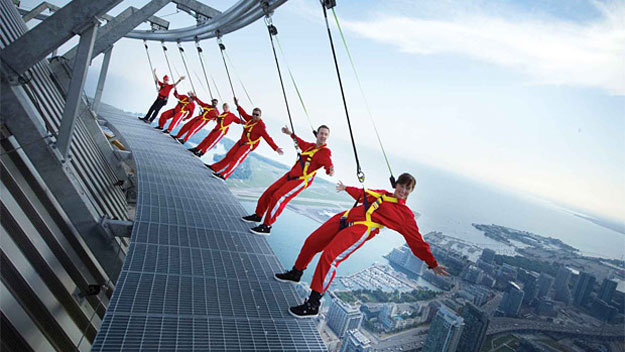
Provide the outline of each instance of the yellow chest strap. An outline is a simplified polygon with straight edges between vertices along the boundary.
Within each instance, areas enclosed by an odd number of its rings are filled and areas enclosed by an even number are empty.
[[[186,112],[185,107],[189,104],[189,100],[187,98],[183,98],[185,99],[179,100],[179,104],[181,104],[180,111],[182,112]]]
[[[223,113],[225,114],[218,115],[218,119],[219,129],[222,133],[224,133],[229,129],[229,125],[225,126],[223,124],[224,121],[226,116],[229,114],[227,113]]]
[[[250,139],[250,135],[253,128],[258,122],[250,123],[252,121],[250,120],[244,125],[244,129],[246,132],[246,136],[248,140],[246,143],[247,144],[251,146],[252,146],[260,141],[261,137],[253,141]]]
[[[303,180],[304,180],[304,188],[308,187],[309,183],[309,176],[314,176],[318,170],[315,170],[310,173],[308,173],[308,169],[312,160],[313,156],[319,151],[325,148],[325,146],[323,146],[319,148],[310,149],[304,152],[300,153],[300,158],[306,157],[302,171],[302,176],[298,177],[298,179]]]
[[[202,106],[203,113],[202,114],[202,118],[203,120],[207,120],[211,119],[206,117],[209,112],[213,110],[215,110],[215,108],[209,107],[209,108]]]
[[[383,202],[398,203],[398,199],[394,197],[389,196],[372,191],[368,190],[364,190],[367,194],[376,197],[376,199],[368,208],[365,213],[365,221],[357,221],[347,224],[349,226],[362,224],[367,226],[369,234],[373,228],[381,229],[385,227],[378,223],[373,222],[371,217],[374,211],[378,209]],[[348,209],[342,216],[342,218],[346,219],[351,209]]]

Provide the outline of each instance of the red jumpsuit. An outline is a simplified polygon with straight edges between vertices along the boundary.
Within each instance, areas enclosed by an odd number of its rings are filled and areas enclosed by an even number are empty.
[[[243,132],[239,141],[230,149],[225,157],[220,161],[210,165],[211,169],[220,174],[226,179],[231,175],[238,166],[248,155],[252,151],[258,147],[261,138],[265,139],[272,149],[276,150],[279,148],[268,134],[267,134],[264,122],[260,119],[254,122],[251,116],[246,113],[243,108],[239,106],[238,110],[242,117],[246,122],[243,127]]]
[[[182,119],[193,112],[195,106],[193,102],[189,96],[181,94],[179,94],[174,89],[174,96],[178,99],[178,103],[174,109],[171,109],[164,112],[161,115],[158,122],[158,126],[162,129],[164,126],[167,120],[173,118],[168,128],[170,131],[176,128],[181,119]]]
[[[294,266],[298,270],[304,270],[316,254],[322,252],[311,283],[311,289],[322,294],[327,290],[335,275],[337,266],[365,243],[380,231],[376,227],[368,231],[368,226],[363,224],[356,224],[340,229],[341,218],[345,213],[339,213],[332,217],[310,235],[306,239]],[[405,200],[396,200],[396,202],[384,201],[371,213],[371,220],[376,223],[387,227],[398,232],[404,236],[408,245],[415,256],[426,262],[431,269],[439,265],[430,250],[428,243],[423,240],[418,228],[412,212],[405,204]],[[350,223],[366,220],[364,205],[361,204],[349,211],[346,222]],[[346,191],[355,199],[362,199],[363,190],[355,187],[346,187]],[[376,200],[375,196],[367,195],[368,204],[373,204]],[[375,192],[392,197],[392,193],[382,190],[375,190]]]
[[[204,154],[206,151],[211,149],[219,142],[222,137],[226,135],[229,129],[230,124],[233,123],[241,124],[242,122],[237,116],[232,113],[228,111],[222,114],[218,115],[216,121],[216,125],[206,138],[195,148]]]
[[[176,138],[182,138],[185,142],[207,124],[211,120],[217,119],[219,112],[216,108],[209,104],[203,102],[196,97],[194,98],[198,103],[202,109],[202,113],[192,119],[183,126],[176,136]]]
[[[325,144],[317,148],[315,143],[309,143],[292,134],[291,136],[296,139],[298,146],[302,151],[300,158],[292,168],[292,169],[271,185],[262,195],[258,201],[255,214],[264,218],[264,224],[268,226],[274,223],[286,205],[302,191],[312,184],[316,172],[319,168],[324,167],[328,175],[332,166],[330,149]]]

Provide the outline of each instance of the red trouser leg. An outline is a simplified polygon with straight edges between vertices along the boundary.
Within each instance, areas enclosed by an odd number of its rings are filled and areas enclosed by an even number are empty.
[[[174,110],[176,109],[171,109],[162,113],[158,121],[158,126],[162,129],[168,119],[172,118],[173,115],[174,117]]]
[[[189,132],[184,138],[185,143],[189,138],[190,138],[196,133],[204,127],[209,121],[210,120],[202,119],[200,120],[195,122],[193,126],[191,128]]]
[[[184,125],[175,137],[178,138],[180,138],[185,135],[184,134],[188,132],[196,121],[200,120],[203,118],[201,116],[197,116],[193,118]]]
[[[227,169],[222,173],[224,179],[227,179],[245,159],[260,143],[256,143],[256,144],[252,146],[245,144],[238,150],[233,163],[231,163]]]
[[[169,126],[169,131],[171,131],[175,129],[183,118],[189,114],[189,112],[187,111],[180,111],[173,116],[172,121]]]
[[[211,165],[211,169],[218,173],[224,170],[232,161],[233,160],[235,160],[235,154],[237,154],[240,149],[247,149],[247,145],[240,146],[239,142],[236,142],[228,152],[225,157],[221,160]]]
[[[213,129],[209,134],[196,148],[202,152],[203,153],[204,153],[208,150],[212,149],[219,141],[223,136],[225,134],[219,129]]]
[[[295,268],[299,270],[303,270],[313,258],[316,253],[323,251],[316,268],[311,285],[311,289],[322,294],[328,289],[336,273],[337,266],[359,248],[368,240],[370,236],[365,225],[354,225],[339,231],[340,220],[341,214],[337,214],[325,223],[308,237],[295,264]]]
[[[264,224],[268,226],[272,225],[288,203],[302,191],[306,188],[304,181],[299,179],[289,180],[286,175],[276,182],[265,191],[259,200],[259,206],[261,203],[261,198],[266,197],[263,201],[266,205],[266,212],[259,212],[255,213],[261,215],[265,213],[264,220]],[[257,211],[259,210],[257,206]]]
[[[271,203],[272,195],[276,193],[280,187],[281,187],[288,181],[287,174],[285,174],[268,187],[263,193],[257,202],[257,205],[255,210],[255,214],[262,217],[265,213]]]

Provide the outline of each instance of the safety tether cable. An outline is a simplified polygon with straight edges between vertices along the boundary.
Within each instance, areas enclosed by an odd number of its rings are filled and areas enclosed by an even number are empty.
[[[199,43],[200,42],[196,40],[196,47],[198,55],[200,61],[204,76],[211,100],[213,99],[213,96],[212,92],[205,67],[204,62],[202,55],[203,51]]]
[[[395,186],[395,179],[386,153],[380,137],[369,105],[363,90],[362,85],[349,49],[343,32],[334,8],[331,8],[336,24],[340,34],[351,65],[353,71],[357,81],[361,95],[364,101],[366,109],[368,113],[369,118],[372,124],[380,147],[382,151],[384,157],[390,174],[390,181],[394,189]]]
[[[222,41],[220,37],[218,37],[217,40],[218,45],[220,49],[220,51],[224,65],[226,72],[229,84],[233,95],[236,99],[236,94],[233,85],[231,77],[226,59],[224,53],[226,49],[226,48]]]
[[[327,11],[325,5],[322,3],[324,18],[329,38],[329,40],[332,52],[341,94],[345,112],[349,130],[353,149],[355,157],[357,172],[357,176],[360,183],[364,184],[365,179],[365,175],[361,168],[358,156],[355,142],[352,130],[344,91],[337,59],[330,28],[327,16]],[[366,200],[366,194],[365,197]]]
[[[152,63],[148,48],[147,42],[144,38],[144,45],[148,61],[150,68],[152,78],[153,78],[156,90],[158,91],[159,89],[158,85],[157,80],[154,74],[154,67]]]
[[[164,41],[162,41],[162,47],[163,51],[166,61],[171,77],[172,82],[175,82],[174,76],[171,67],[168,57],[167,52],[168,49],[167,48],[165,45]]]
[[[184,67],[188,77],[189,77],[189,80],[193,93],[197,96],[196,90],[195,90],[192,78],[187,65],[185,55],[184,49],[179,41],[177,44]]]
[[[273,25],[271,21],[271,17],[267,16],[265,18],[265,22],[267,26],[269,36],[275,61],[279,78],[280,83],[283,95],[287,113],[292,133],[295,134],[295,131],[289,106],[287,96],[282,77],[279,63],[276,52],[274,43],[273,38],[277,33],[277,28]],[[296,141],[294,139],[295,148],[299,153],[299,149]]]
[[[314,134],[316,135],[316,130],[311,121],[309,112],[305,105],[304,101],[291,70],[289,65],[278,37],[277,32],[274,36],[283,60],[285,64],[292,83],[296,92],[303,110],[307,118],[307,120]]]

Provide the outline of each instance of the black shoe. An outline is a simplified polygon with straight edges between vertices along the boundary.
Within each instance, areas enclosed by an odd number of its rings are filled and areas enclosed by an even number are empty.
[[[210,170],[214,172],[214,170],[210,164],[204,164],[204,166],[208,168]]]
[[[268,235],[270,234],[271,226],[268,226],[264,224],[261,224],[261,225],[254,227],[250,229],[251,232],[260,235]]]
[[[151,123],[151,121],[147,119],[140,119],[145,123]]]
[[[206,153],[204,153],[202,152],[198,150],[198,151],[193,152],[196,156],[201,157]]]
[[[154,126],[155,129],[160,129],[158,130],[163,129],[161,127],[157,125],[158,126]]]
[[[225,180],[224,176],[216,172],[214,172],[213,171],[212,176],[218,179],[220,179],[224,181],[225,181]]]
[[[291,307],[289,309],[289,313],[293,316],[299,318],[316,318],[319,314],[319,310],[320,304],[316,304],[307,299],[302,305]]]
[[[165,132],[165,134],[170,132],[170,131],[166,129],[162,131],[164,134]]]
[[[195,154],[195,153],[197,150],[197,148],[195,147],[191,147],[193,148],[188,148],[187,150]]]
[[[185,144],[185,143],[184,139],[180,138],[178,138],[177,141],[181,144]]]
[[[255,214],[251,214],[253,215],[243,216],[241,219],[246,222],[260,222],[262,219],[263,218]]]
[[[277,281],[284,282],[295,282],[295,283],[299,282],[303,272],[294,268],[292,268],[292,269],[283,273],[279,273],[274,275],[274,277]]]

